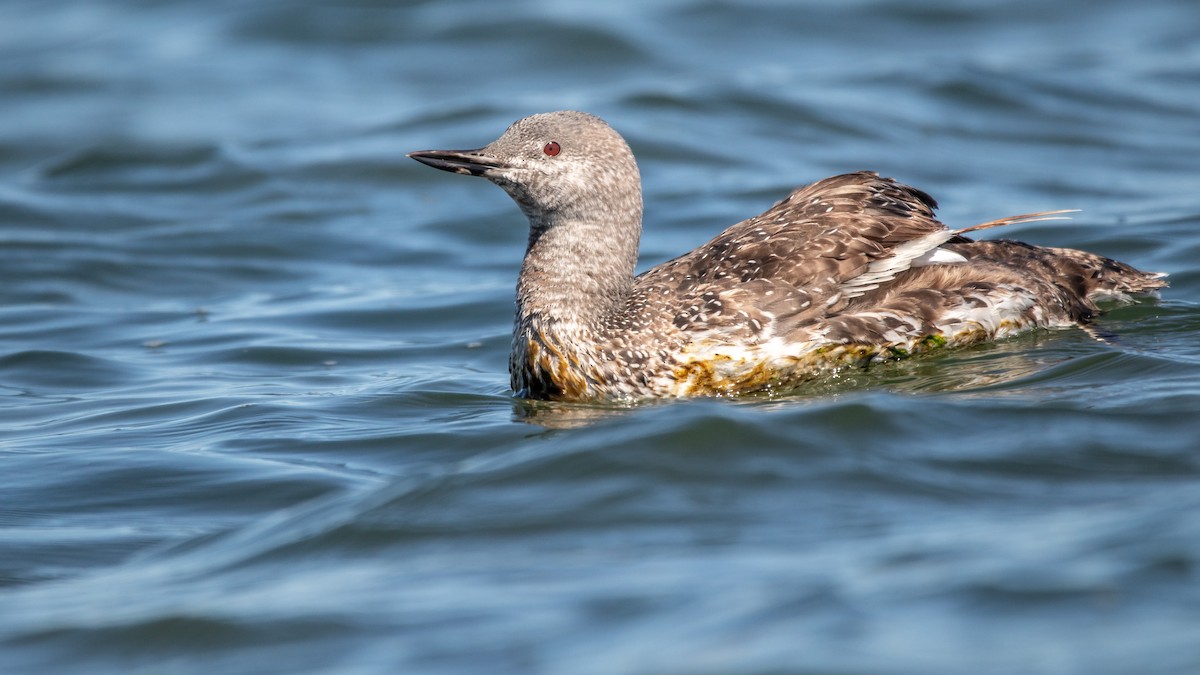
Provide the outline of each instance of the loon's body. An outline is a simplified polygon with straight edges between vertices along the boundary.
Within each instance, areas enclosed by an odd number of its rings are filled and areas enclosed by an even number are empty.
[[[488,178],[507,190],[530,220],[530,236],[517,287],[517,312],[510,363],[511,383],[518,396],[541,399],[579,400],[728,395],[789,388],[835,369],[994,339],[1032,329],[1081,325],[1097,314],[1096,299],[1149,293],[1167,285],[1160,274],[1143,273],[1122,263],[1083,251],[1033,246],[1015,241],[973,241],[962,234],[975,229],[1046,218],[1049,214],[1018,216],[955,232],[934,218],[935,201],[923,192],[867,171],[835,176],[798,189],[764,213],[734,225],[703,246],[635,276],[642,211],[640,175],[627,143],[603,121],[585,113],[561,111],[521,119],[496,141],[475,151],[417,151],[409,156],[436,168]]]

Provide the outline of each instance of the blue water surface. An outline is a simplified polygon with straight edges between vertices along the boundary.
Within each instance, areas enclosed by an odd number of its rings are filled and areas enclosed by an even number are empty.
[[[0,3],[0,671],[7,673],[1200,673],[1200,92],[1200,7],[1192,0],[733,2],[314,2],[11,1]],[[527,233],[524,219],[505,194],[484,182],[433,171],[403,157],[411,149],[482,146],[524,114],[568,108],[598,113],[625,135],[639,158],[647,201],[640,270],[701,244],[725,226],[763,210],[796,186],[841,171],[873,169],[933,193],[952,227],[1040,209],[1081,208],[1071,221],[1018,225],[994,236],[1087,249],[1172,276],[1160,300],[1110,307],[1095,331],[1049,331],[836,377],[779,397],[612,406],[533,403],[512,398],[506,373],[515,279]]]

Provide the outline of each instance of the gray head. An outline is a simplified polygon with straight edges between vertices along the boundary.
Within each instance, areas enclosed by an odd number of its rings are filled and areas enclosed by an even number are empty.
[[[640,176],[633,154],[622,137],[600,118],[578,111],[559,111],[533,115],[515,122],[498,139],[479,149],[450,151],[438,150],[412,152],[407,156],[435,168],[468,175],[483,176],[505,189],[529,218],[535,230],[564,221],[598,222],[615,218],[633,221],[640,229],[641,209]]]

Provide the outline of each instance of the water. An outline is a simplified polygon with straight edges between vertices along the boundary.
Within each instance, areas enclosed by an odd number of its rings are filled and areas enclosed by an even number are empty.
[[[68,0],[0,4],[0,670],[6,673],[534,673],[1200,673],[1200,178],[1200,10],[1192,0],[1032,2],[710,2],[207,3]],[[1098,324],[1108,344],[1075,330],[1038,334],[841,377],[771,400],[669,402],[628,408],[524,403],[510,398],[505,370],[514,283],[526,226],[505,194],[484,182],[435,172],[402,157],[410,149],[482,145],[524,114],[566,107],[599,113],[630,139],[647,183],[643,269],[701,243],[724,226],[764,209],[794,186],[840,171],[873,168],[933,192],[955,227],[1039,209],[1083,208],[1072,222],[1020,225],[1003,234],[1038,244],[1083,247],[1173,275],[1161,302],[1113,308]]]

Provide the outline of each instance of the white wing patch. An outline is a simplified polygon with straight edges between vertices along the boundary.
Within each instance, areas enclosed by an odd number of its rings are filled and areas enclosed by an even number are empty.
[[[964,257],[949,251],[940,251],[937,247],[955,236],[955,232],[948,230],[939,230],[901,244],[894,248],[890,257],[874,261],[869,264],[866,272],[844,282],[839,287],[846,299],[858,297],[892,279],[898,274],[914,266],[920,266],[917,261],[922,261],[920,265],[927,265],[936,262],[966,262]],[[951,260],[944,259],[952,256]]]
[[[937,264],[957,264],[966,263],[967,259],[963,256],[950,250],[939,248],[935,248],[914,259],[911,264],[912,268],[922,267]]]

